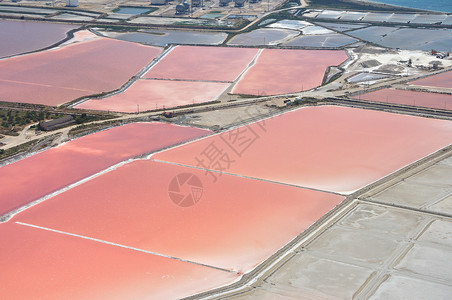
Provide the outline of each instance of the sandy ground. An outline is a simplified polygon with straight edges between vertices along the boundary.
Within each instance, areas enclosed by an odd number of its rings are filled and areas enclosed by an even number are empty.
[[[348,68],[345,73],[350,74],[357,72],[361,72],[385,74],[396,76],[418,75],[427,74],[428,72],[427,68],[431,68],[433,66],[433,62],[440,62],[439,68],[447,68],[452,66],[452,58],[444,59],[439,59],[431,55],[431,53],[427,51],[413,50],[401,50],[387,49],[368,45],[363,47],[359,47],[348,53],[353,56],[354,60],[344,67]],[[412,62],[412,67],[408,66],[408,62],[411,58]]]
[[[35,130],[30,130],[30,127],[39,123],[35,123],[33,124],[27,125],[20,133],[18,136],[10,136],[6,135],[2,138],[0,140],[1,143],[6,144],[0,148],[2,149],[7,149],[21,144],[29,141],[32,137],[37,136],[35,132]]]
[[[178,121],[184,124],[190,125],[212,127],[222,128],[227,127],[233,124],[246,123],[256,119],[257,118],[279,112],[279,110],[266,104],[256,104],[258,105],[243,107],[236,107],[227,109],[210,111],[211,112],[205,112],[190,114],[179,117]]]

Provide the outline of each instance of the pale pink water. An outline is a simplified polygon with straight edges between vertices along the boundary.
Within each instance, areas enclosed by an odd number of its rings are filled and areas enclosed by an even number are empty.
[[[106,110],[125,112],[133,112],[151,110],[164,107],[166,108],[199,103],[215,100],[229,85],[228,83],[208,82],[174,81],[166,80],[138,80],[129,88],[123,92],[104,99],[93,99],[76,106],[76,108],[99,110]]]
[[[235,271],[247,272],[289,242],[343,200],[341,196],[232,176],[224,175],[215,183],[201,170],[144,160],[130,163],[65,192],[17,215],[14,220],[69,232],[130,246]],[[171,200],[168,193],[171,180],[180,173],[191,173],[198,177],[203,185],[202,196],[195,205],[188,207],[180,207]],[[182,194],[190,191],[186,186],[181,189]]]
[[[231,81],[235,80],[251,61],[257,53],[259,49],[223,47],[204,47],[182,46],[177,46],[143,76],[147,78],[178,79],[187,80],[216,81]]]
[[[161,149],[176,144],[207,135],[211,131],[194,128],[184,127],[161,123],[134,123],[103,131],[74,140],[0,168],[0,215],[5,213],[96,173],[110,166],[133,157]]]
[[[308,90],[321,85],[325,72],[328,66],[335,66],[340,64],[348,58],[344,51],[324,50],[306,50],[264,49],[258,58],[256,63],[250,68],[234,87],[232,92],[236,94],[263,95],[271,95],[300,92],[298,91]]]
[[[414,91],[391,89],[383,89],[385,90],[380,90],[354,97],[362,99],[386,103],[390,103],[408,105],[413,106],[433,108],[440,109],[447,109],[452,110],[452,95],[435,93],[420,92]]]
[[[0,62],[0,101],[32,103],[51,105],[58,105],[73,100],[78,97],[117,89],[159,54],[160,49],[127,42],[104,38],[100,38],[68,45],[61,48],[2,60]]]
[[[452,143],[452,122],[439,120],[344,107],[322,106],[303,108],[266,120],[264,124],[256,123],[153,155],[154,159],[201,167],[274,181],[342,193],[349,193],[367,185],[415,161]],[[209,160],[216,154],[216,160]]]
[[[185,297],[232,282],[237,278],[236,274],[226,272],[193,264],[105,244],[76,237],[29,227],[10,222],[0,224],[0,261],[1,269],[0,276],[2,299],[15,300],[43,299],[52,300],[68,299],[72,300],[79,299],[95,300],[104,299],[112,300],[121,299],[177,299]]]
[[[452,88],[452,72],[448,71],[450,72],[446,72],[431,76],[411,82],[410,83],[415,85],[426,86],[439,87],[448,88]]]

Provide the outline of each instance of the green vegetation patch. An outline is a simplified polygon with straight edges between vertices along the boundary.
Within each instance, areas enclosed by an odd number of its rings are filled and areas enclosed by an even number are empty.
[[[0,134],[9,135],[16,135],[26,126],[30,124],[39,122],[48,119],[53,119],[61,117],[63,115],[48,112],[40,111],[30,111],[8,110],[0,109]]]

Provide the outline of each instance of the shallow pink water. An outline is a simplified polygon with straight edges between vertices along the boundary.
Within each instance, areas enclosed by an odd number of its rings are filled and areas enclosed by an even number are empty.
[[[73,100],[78,97],[117,89],[159,54],[160,49],[127,42],[104,38],[100,38],[89,41],[68,45],[61,48],[12,58],[0,61],[0,101],[34,103],[50,105],[58,105]]]
[[[335,66],[340,64],[348,58],[344,51],[324,50],[298,50],[264,49],[255,63],[245,74],[234,87],[232,92],[236,94],[263,95],[272,95],[299,92],[299,91],[308,90],[321,85],[326,70],[328,66]]]
[[[375,101],[379,102],[399,104],[422,107],[442,109],[448,109],[452,110],[452,95],[433,93],[410,91],[406,90],[388,89],[384,89],[365,94],[358,97],[361,99]]]
[[[410,83],[415,85],[426,86],[439,87],[448,88],[452,88],[452,73],[450,70],[449,72],[439,73],[441,74],[431,76],[411,82]]]
[[[264,124],[256,123],[153,155],[154,159],[211,169],[301,186],[342,193],[349,193],[377,180],[404,166],[452,143],[452,122],[366,110],[342,107],[322,106],[299,109],[267,120]]]
[[[0,20],[0,57],[10,56],[37,50],[47,47],[64,39],[68,31],[78,28],[78,26],[43,22],[22,21],[16,20]]]
[[[137,80],[130,88],[123,92],[104,99],[93,99],[76,106],[76,108],[99,110],[106,110],[125,112],[137,112],[138,108],[141,111],[151,110],[164,107],[166,108],[212,101],[216,99],[229,85],[229,83],[207,82],[174,81],[166,80]]]
[[[243,48],[221,47],[204,47],[182,46],[177,46],[158,63],[147,72],[143,77],[148,78],[177,79],[188,80],[217,81],[234,81],[252,60],[257,53],[259,49]]]
[[[55,300],[64,299],[107,299],[111,300],[120,299],[178,299],[232,282],[237,278],[236,274],[230,273],[141,252],[135,251],[67,235],[29,227],[10,222],[5,224],[0,224],[0,261],[1,269],[0,276],[2,299],[20,300],[39,299]]]
[[[162,149],[169,146],[207,135],[211,131],[194,128],[184,127],[161,123],[134,123],[103,131],[74,140],[0,168],[0,215],[5,213],[96,173],[110,166],[138,155]]]
[[[201,170],[144,160],[130,163],[61,194],[17,215],[14,220],[51,228],[109,241],[236,271],[247,272],[290,241],[343,200],[342,196],[307,190],[294,187],[225,175],[215,183]],[[171,180],[180,173],[192,173],[200,179],[203,187],[201,197],[197,203],[188,207],[180,207],[171,200],[169,194]],[[190,193],[189,187],[186,185],[181,187],[181,194]]]
[[[82,89],[58,87],[54,86],[30,83],[22,82],[13,82],[6,80],[0,80],[0,101],[29,103],[38,104],[43,104],[52,106],[56,106],[80,97],[96,93],[95,91]]]

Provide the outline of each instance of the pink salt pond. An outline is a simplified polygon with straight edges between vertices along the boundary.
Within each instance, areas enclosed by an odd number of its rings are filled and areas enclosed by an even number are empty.
[[[80,138],[0,168],[0,215],[1,215],[58,190],[120,162],[145,153],[149,153],[170,146],[207,135],[211,131],[194,128],[184,127],[161,123],[134,123],[110,129]]]
[[[452,88],[452,72],[450,71],[431,76],[411,82],[410,83],[415,85],[424,86],[438,87],[447,88]]]
[[[83,96],[109,91],[117,89],[149,63],[159,54],[160,49],[143,45],[105,38],[96,38],[96,39],[63,46],[62,48],[6,59],[0,61],[0,101],[17,102],[51,105],[59,105]]]
[[[0,276],[2,299],[26,300],[37,299],[57,300],[64,299],[85,299],[90,300],[107,299],[112,300],[135,299],[179,299],[230,283],[237,279],[237,274],[151,254],[104,243],[11,222],[0,224],[0,264],[2,268]]]
[[[452,110],[452,95],[446,94],[433,93],[412,91],[405,90],[389,89],[384,89],[358,96],[361,99],[373,101],[388,103],[407,105],[412,106],[433,108],[438,109],[445,109]]]
[[[13,220],[52,229],[111,242],[236,272],[248,272],[302,232],[343,200],[342,196],[233,176],[225,175],[215,183],[202,170],[155,162],[148,160],[139,160],[122,166],[71,189],[17,215]],[[190,201],[180,202],[185,196],[190,196]]]
[[[177,46],[172,50],[144,75],[145,78],[171,79],[190,80],[213,81],[234,81],[253,59],[258,52],[259,49],[223,47],[204,47],[182,46]]]
[[[180,106],[194,104],[216,100],[219,96],[229,85],[228,83],[210,82],[179,81],[163,80],[138,80],[129,88],[123,92],[104,99],[92,99],[76,106],[76,108],[97,110],[127,112],[131,113],[133,112]]]
[[[260,122],[238,128],[156,154],[152,159],[207,169],[212,180],[221,178],[221,172],[234,174],[344,194],[351,193],[415,161],[452,143],[452,122],[390,113],[342,107],[323,106],[303,108]]]
[[[270,49],[264,49],[253,66],[246,72],[233,89],[233,94],[266,95],[273,95],[299,92],[304,90],[308,90],[321,85],[327,67],[339,65],[347,59],[347,55],[344,51],[324,50],[292,50]]]

